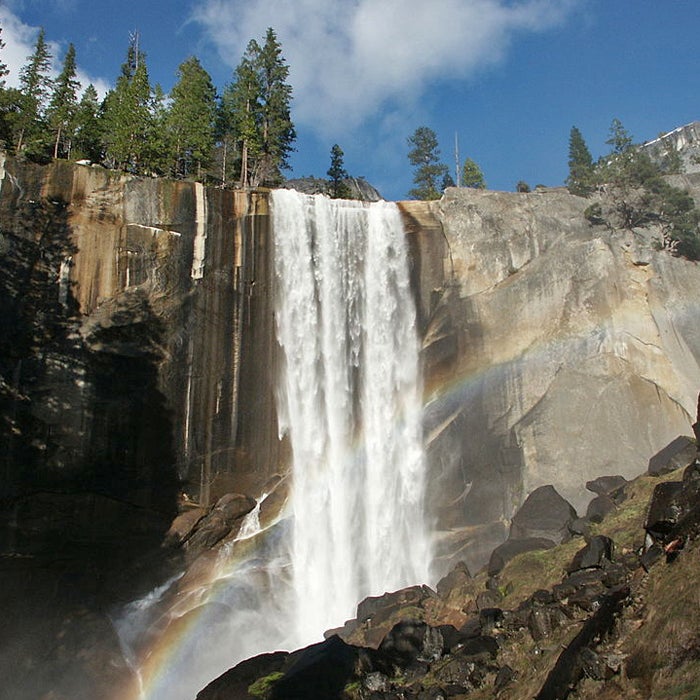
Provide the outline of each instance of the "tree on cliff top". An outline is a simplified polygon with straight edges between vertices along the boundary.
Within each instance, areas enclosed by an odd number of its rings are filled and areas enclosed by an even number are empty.
[[[108,93],[103,104],[103,123],[105,139],[105,156],[108,164],[114,167],[136,173],[143,172],[150,165],[149,160],[152,149],[153,130],[152,101],[152,91],[149,79],[145,54],[138,48],[138,35],[131,39],[127,53],[127,57],[121,68],[121,74],[117,80],[115,88]]]
[[[478,164],[472,158],[467,158],[464,163],[462,174],[462,185],[468,188],[485,189],[486,185],[483,173]]]
[[[74,44],[70,44],[65,56],[62,70],[55,82],[54,87],[47,110],[47,118],[49,127],[54,137],[53,157],[58,158],[60,154],[70,157],[78,101],[77,96],[80,84],[76,76],[76,57]]]
[[[41,151],[44,145],[43,138],[46,132],[42,122],[44,106],[52,85],[50,74],[51,62],[52,58],[45,40],[45,32],[43,27],[39,33],[33,54],[27,58],[27,62],[20,72],[20,93],[19,109],[15,125],[16,131],[16,149],[18,153],[25,148],[30,154]]]
[[[225,146],[227,134],[231,133],[238,149],[240,180],[241,186],[256,186],[260,184],[277,184],[283,180],[281,170],[288,168],[288,157],[294,149],[296,134],[290,111],[292,88],[287,82],[289,71],[274,30],[269,27],[263,47],[255,40],[250,41],[242,58],[234,73],[234,82],[225,89],[222,101],[219,141]]]
[[[567,187],[570,193],[583,196],[589,195],[593,190],[595,182],[595,171],[592,156],[578,128],[574,126],[570,131],[569,146],[569,174],[566,181]]]
[[[437,184],[449,171],[446,165],[440,163],[440,154],[436,133],[428,127],[423,126],[418,128],[407,140],[408,144],[411,148],[408,154],[409,161],[415,168],[413,181],[416,186],[408,192],[410,197],[421,200],[430,200],[439,199],[441,195]]]
[[[350,191],[345,181],[348,177],[348,173],[344,166],[343,158],[344,154],[342,150],[338,144],[334,144],[331,150],[331,164],[327,174],[330,179],[330,194],[332,198],[348,198],[350,195]]]
[[[191,56],[178,67],[179,80],[173,88],[171,94],[172,104],[165,120],[164,127],[170,138],[171,171],[177,176],[187,176],[196,169],[197,179],[201,177],[202,169],[210,162],[214,141],[214,123],[216,112],[216,92],[210,76],[202,67],[197,58]]]

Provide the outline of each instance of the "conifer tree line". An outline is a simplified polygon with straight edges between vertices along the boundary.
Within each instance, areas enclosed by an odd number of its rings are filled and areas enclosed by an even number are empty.
[[[159,175],[205,181],[225,187],[275,185],[284,179],[282,171],[288,168],[296,137],[290,111],[293,90],[287,81],[289,70],[274,30],[269,27],[262,43],[251,40],[229,83],[219,97],[211,78],[195,56],[186,59],[177,69],[177,80],[168,96],[159,85],[151,85],[146,54],[140,47],[138,34],[131,35],[126,56],[114,86],[100,102],[95,86],[89,85],[80,93],[74,45],[68,46],[59,76],[51,78],[52,57],[43,28],[39,33],[34,49],[21,70],[18,89],[6,87],[7,66],[0,60],[0,139],[8,151],[41,163],[54,158],[85,159],[134,174]],[[0,53],[4,45],[0,29]]]

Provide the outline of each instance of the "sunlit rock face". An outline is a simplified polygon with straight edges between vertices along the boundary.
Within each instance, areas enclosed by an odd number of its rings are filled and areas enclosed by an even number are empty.
[[[9,330],[2,353],[8,412],[17,424],[8,429],[8,478],[3,485],[10,496],[42,486],[80,482],[82,486],[148,506],[173,508],[175,487],[179,486],[193,498],[207,501],[231,487],[230,464],[237,462],[237,489],[246,491],[258,483],[276,470],[277,441],[271,383],[275,364],[270,306],[266,198],[205,189],[198,184],[126,177],[99,168],[57,163],[46,169],[7,162],[4,167],[0,203],[3,267],[7,271],[3,323]]]
[[[427,387],[425,426],[430,473],[429,505],[437,517],[444,557],[464,557],[475,567],[496,540],[505,538],[505,525],[528,493],[543,484],[551,484],[581,512],[590,498],[584,488],[585,480],[609,473],[634,476],[649,457],[679,434],[688,433],[700,378],[700,308],[692,290],[700,289],[700,269],[696,264],[654,249],[654,231],[614,232],[589,225],[582,213],[591,201],[553,190],[522,194],[450,189],[440,203],[402,203],[407,217],[414,222],[418,285],[425,319],[424,349]],[[436,254],[442,263],[442,280]]]

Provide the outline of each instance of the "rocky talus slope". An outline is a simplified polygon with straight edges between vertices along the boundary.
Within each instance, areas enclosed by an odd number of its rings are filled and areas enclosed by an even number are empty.
[[[697,585],[700,568],[700,463],[695,442],[681,439],[651,461],[648,472],[629,482],[618,475],[591,481],[588,486],[600,503],[580,519],[553,489],[546,487],[527,501],[512,522],[510,552],[494,552],[487,567],[473,577],[461,562],[433,590],[422,585],[367,599],[358,605],[357,616],[341,629],[329,631],[325,642],[292,653],[276,652],[242,662],[198,693],[197,700],[238,700],[258,698],[273,700],[472,700],[492,698],[507,700],[588,700],[697,698],[700,669],[700,596]],[[550,538],[562,538],[557,545]]]

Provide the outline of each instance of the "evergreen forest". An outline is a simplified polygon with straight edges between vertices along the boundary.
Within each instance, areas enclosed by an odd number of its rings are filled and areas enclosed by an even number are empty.
[[[75,46],[69,45],[58,77],[51,77],[52,56],[42,28],[33,50],[21,70],[18,89],[6,86],[7,66],[0,59],[0,139],[8,152],[42,164],[54,158],[83,159],[134,174],[192,179],[220,186],[273,186],[281,182],[297,137],[290,111],[293,90],[287,81],[289,70],[274,30],[269,27],[262,43],[251,39],[229,83],[219,96],[211,78],[196,57],[187,58],[177,69],[177,80],[169,95],[150,81],[146,53],[140,48],[138,33],[131,36],[124,61],[114,86],[101,101],[93,84],[82,89],[78,80]],[[0,29],[0,50],[4,47]]]

